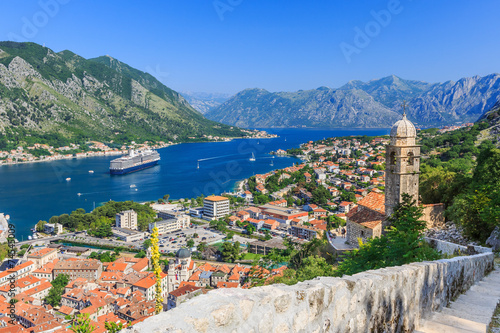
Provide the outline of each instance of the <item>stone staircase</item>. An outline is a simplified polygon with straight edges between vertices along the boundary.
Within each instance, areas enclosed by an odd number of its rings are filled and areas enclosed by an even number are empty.
[[[418,329],[413,332],[419,333],[458,333],[485,332],[490,321],[497,304],[500,300],[500,267],[498,267],[482,280],[470,288],[466,293],[461,295],[447,307],[443,308],[441,312],[434,312],[430,317],[423,321]]]

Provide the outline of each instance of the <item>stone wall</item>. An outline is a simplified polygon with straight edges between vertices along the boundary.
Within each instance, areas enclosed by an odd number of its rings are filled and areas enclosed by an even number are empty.
[[[246,289],[218,289],[192,299],[182,304],[175,309],[147,319],[129,329],[128,333],[184,332],[270,332],[274,333],[299,332],[410,332],[417,328],[420,320],[431,312],[442,308],[493,269],[493,253],[486,253],[477,255],[420,263],[369,271],[341,278],[323,277],[291,286],[275,285]]]
[[[368,239],[375,237],[380,237],[382,232],[382,223],[380,223],[376,227],[372,229],[351,221],[350,221],[348,217],[346,225],[347,237],[348,243],[353,246],[357,248],[359,247],[359,243],[358,238],[362,239],[363,243],[366,243]]]
[[[492,248],[483,247],[474,245],[469,247],[449,242],[433,238],[425,237],[424,239],[434,248],[439,251],[440,251],[444,254],[452,255],[463,254],[469,254],[470,252],[477,253],[487,253],[492,252]]]
[[[444,226],[445,222],[445,217],[444,215],[445,211],[445,207],[443,203],[436,204],[428,204],[424,205],[422,220],[426,221],[427,228],[440,228]]]

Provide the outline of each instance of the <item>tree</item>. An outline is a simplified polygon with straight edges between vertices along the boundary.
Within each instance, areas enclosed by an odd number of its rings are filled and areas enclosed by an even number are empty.
[[[256,229],[252,224],[248,224],[246,228],[246,230],[248,235],[252,235],[253,233],[254,231],[255,233]]]
[[[233,243],[235,244],[228,243],[230,242],[224,242],[222,246],[221,254],[222,256],[222,260],[226,262],[234,262],[238,257],[239,253],[240,243],[238,242]]]
[[[234,232],[230,231],[232,232],[230,232],[226,235],[226,239],[230,240],[231,239],[233,238],[234,234]]]
[[[192,248],[194,245],[194,241],[193,239],[189,239],[186,244],[188,248]]]
[[[45,297],[44,301],[54,307],[56,306],[60,306],[61,300],[61,296],[63,295],[65,286],[69,283],[69,276],[65,274],[60,274],[51,282],[52,286],[53,287],[49,290],[49,294]]]
[[[123,329],[124,327],[123,323],[109,322],[105,322],[105,329],[108,330],[108,333],[117,333]]]
[[[73,325],[71,326],[71,330],[76,333],[89,333],[94,332],[95,328],[92,324],[91,326],[91,321],[89,317],[89,314],[80,314],[76,316],[75,316],[73,320]]]
[[[165,194],[163,197],[163,199],[166,203],[167,201],[168,203],[170,196],[169,194]]]
[[[159,260],[160,258],[159,246],[158,245],[159,240],[158,229],[155,222],[155,225],[152,231],[151,238],[151,242],[152,250],[151,248],[152,256],[152,263],[153,269],[155,273],[156,279],[156,284],[155,288],[156,294],[156,298],[155,313],[158,314],[163,311],[163,306],[162,287],[161,283],[162,279],[162,272]]]
[[[143,244],[143,248],[146,250],[152,245],[152,241],[151,239],[148,239],[144,240]]]
[[[44,226],[45,226],[47,222],[42,220],[38,220],[40,221],[36,224],[36,228],[35,226],[37,232],[43,232],[44,230]]]
[[[146,257],[146,255],[145,251],[142,250],[140,251],[133,257],[138,258],[142,258]]]

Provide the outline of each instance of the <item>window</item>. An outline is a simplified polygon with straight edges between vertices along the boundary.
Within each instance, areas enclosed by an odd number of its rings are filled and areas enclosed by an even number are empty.
[[[396,154],[395,152],[391,152],[390,157],[390,161],[391,165],[395,165],[396,163]]]
[[[414,156],[413,152],[408,152],[408,165],[414,165]]]

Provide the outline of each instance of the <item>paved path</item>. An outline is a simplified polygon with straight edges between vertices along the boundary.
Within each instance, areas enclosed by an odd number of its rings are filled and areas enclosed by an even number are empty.
[[[435,312],[426,320],[422,322],[419,329],[414,332],[423,333],[458,333],[485,332],[490,321],[497,304],[500,300],[500,267],[498,267],[482,280],[473,286],[464,294],[459,296],[457,300],[453,302],[447,307],[440,312]]]

